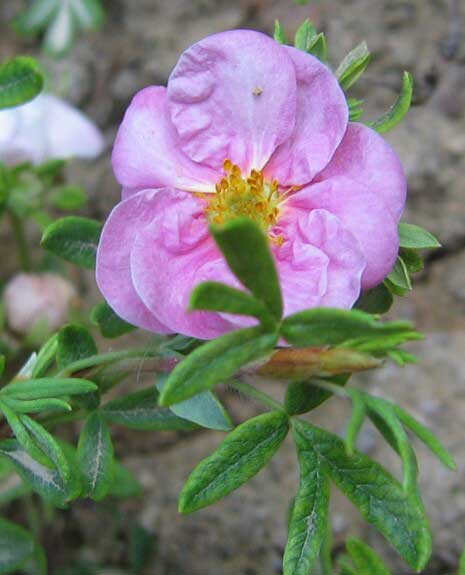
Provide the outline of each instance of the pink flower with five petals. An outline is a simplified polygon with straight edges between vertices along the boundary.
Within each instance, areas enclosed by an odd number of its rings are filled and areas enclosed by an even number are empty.
[[[241,287],[228,268],[208,229],[209,222],[221,223],[243,214],[253,218],[269,236],[282,287],[285,315],[316,306],[351,308],[363,290],[376,286],[390,273],[398,252],[398,223],[405,204],[406,182],[400,160],[384,139],[365,125],[349,122],[346,99],[333,73],[316,58],[294,48],[281,45],[259,32],[236,30],[210,36],[190,47],[180,58],[165,87],[147,87],[134,97],[117,135],[113,155],[113,168],[123,188],[123,199],[112,211],[103,229],[97,257],[97,282],[102,293],[116,313],[134,325],[159,333],[177,332],[206,340],[240,327],[250,325],[250,318],[213,313],[187,311],[191,290],[202,281],[213,280]]]

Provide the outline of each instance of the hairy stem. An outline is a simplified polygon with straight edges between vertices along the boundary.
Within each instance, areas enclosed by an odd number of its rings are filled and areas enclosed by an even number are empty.
[[[231,387],[265,405],[272,408],[274,410],[278,410],[283,411],[284,409],[282,405],[267,394],[258,389],[251,385],[244,382],[234,381],[230,383]]]

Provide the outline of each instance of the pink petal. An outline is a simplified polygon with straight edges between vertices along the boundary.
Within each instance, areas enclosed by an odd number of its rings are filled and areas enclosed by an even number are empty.
[[[286,50],[264,34],[247,30],[234,30],[210,36],[190,47],[181,57],[170,77],[168,85],[168,96],[171,118],[178,132],[183,149],[193,160],[220,170],[226,157],[236,163],[247,173],[251,168],[261,169],[279,144],[283,143],[292,133],[295,121],[296,99],[296,83],[294,67]]]
[[[347,128],[348,116],[348,109],[345,96],[334,74],[316,58],[292,47],[285,47],[295,66],[297,82],[297,107],[295,127],[292,136],[277,148],[266,167],[265,172],[271,180],[275,178],[283,185],[303,185],[308,183],[327,165],[341,141]]]
[[[91,159],[101,154],[104,148],[104,142],[103,135],[94,123],[79,110],[71,106],[66,102],[50,94],[40,95],[43,101],[43,128],[47,134],[48,144],[48,158],[62,158],[77,157]]]
[[[189,159],[182,151],[176,132],[169,119],[166,107],[166,87],[154,86],[142,90],[135,96],[126,112],[115,141],[112,158],[115,175],[126,191],[124,197],[146,188],[175,187],[190,191],[214,191],[214,185],[221,177],[222,173],[217,173],[209,168],[200,166]]]
[[[155,190],[145,190],[118,204],[111,213],[104,226],[99,245],[97,255],[96,277],[98,286],[102,294],[110,306],[121,317],[132,324],[150,331],[161,333],[168,333],[172,331],[159,321],[141,300],[133,286],[130,267],[130,257],[137,231],[152,220],[157,212],[157,196],[162,192]]]
[[[360,247],[366,259],[366,267],[362,277],[362,288],[366,289],[377,285],[389,274],[396,260],[399,244],[397,224],[380,196],[370,188],[351,179],[339,176],[331,178],[325,181],[308,186],[297,193],[288,200],[289,206],[306,210],[323,209],[335,215],[346,229],[357,239]]]
[[[188,311],[190,296],[194,287],[203,281],[210,280],[222,281],[234,286],[234,279],[223,258],[208,232],[207,222],[203,214],[204,205],[198,198],[188,193],[171,190],[167,192],[160,192],[160,201],[157,206],[157,214],[153,221],[138,231],[131,255],[132,278],[138,294],[152,313],[173,331],[203,339],[214,338],[233,329],[233,325],[217,313]]]
[[[365,266],[365,259],[354,236],[345,229],[337,217],[324,210],[305,211],[288,206],[274,232],[285,237],[282,246],[273,248],[275,255],[285,303],[285,315],[319,306],[350,308],[359,297],[361,276]]]
[[[321,181],[338,176],[344,176],[369,188],[371,192],[383,200],[386,207],[391,213],[395,220],[399,220],[404,208],[407,190],[407,183],[402,165],[397,155],[387,141],[373,130],[361,124],[355,123],[349,123],[346,133],[340,145],[329,164],[317,177],[314,181]]]

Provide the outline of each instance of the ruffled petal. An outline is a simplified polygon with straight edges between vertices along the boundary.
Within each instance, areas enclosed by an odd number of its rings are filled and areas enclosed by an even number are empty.
[[[168,85],[168,96],[171,118],[177,130],[183,149],[193,160],[220,170],[225,159],[229,159],[247,173],[251,168],[260,169],[264,166],[277,146],[291,136],[294,127],[296,106],[296,81],[293,63],[286,50],[264,34],[247,30],[234,30],[210,36],[190,47],[181,57],[170,77]]]
[[[214,185],[221,177],[221,173],[195,163],[186,156],[183,152],[175,130],[169,118],[166,105],[166,87],[154,86],[143,89],[137,93],[126,112],[115,141],[112,158],[113,167],[116,177],[125,190],[124,198],[145,188],[174,187],[188,191],[214,191]]]
[[[101,132],[94,123],[81,112],[64,101],[50,94],[38,96],[42,98],[43,114],[43,123],[42,128],[46,131],[48,144],[48,158],[66,158],[77,157],[91,159],[96,157],[102,153],[105,143]]]
[[[368,187],[351,179],[342,177],[333,177],[325,181],[308,186],[291,197],[287,202],[290,207],[307,210],[324,209],[337,217],[345,228],[356,238],[366,261],[366,266],[362,278],[362,288],[366,289],[378,285],[391,271],[397,256],[399,244],[397,222],[390,213],[381,197],[375,193]]]
[[[295,66],[297,82],[297,106],[295,127],[292,136],[276,149],[265,169],[265,174],[271,179],[276,179],[283,185],[303,185],[308,183],[327,165],[341,141],[347,128],[348,116],[348,109],[345,96],[334,74],[316,58],[292,47],[285,47]]]
[[[160,201],[157,205],[157,216],[147,225],[138,231],[131,254],[131,265],[133,282],[139,295],[146,305],[170,330],[201,339],[210,339],[232,330],[232,324],[219,314],[208,312],[188,312],[190,295],[194,287],[203,281],[214,280],[234,285],[235,281],[224,260],[209,233],[207,222],[203,214],[204,205],[198,198],[188,193],[171,190],[167,192],[160,192]]]
[[[397,222],[404,209],[407,191],[407,183],[402,165],[397,155],[387,141],[373,130],[361,124],[355,123],[349,123],[346,133],[340,145],[328,166],[315,178],[315,182],[322,181],[339,176],[344,176],[370,189],[373,194],[383,200],[384,204]]]
[[[130,255],[136,235],[137,230],[146,225],[154,218],[157,212],[157,195],[162,192],[155,190],[145,190],[118,204],[111,213],[104,226],[100,240],[97,254],[96,277],[98,286],[102,294],[112,309],[122,318],[134,325],[158,333],[169,333],[171,330],[158,320],[142,301],[133,286],[130,267]]]
[[[285,316],[306,309],[321,306],[351,308],[360,293],[361,276],[366,263],[357,241],[352,234],[345,229],[337,217],[325,210],[315,210],[309,211],[288,207],[273,232],[280,235],[284,240],[281,246],[274,246],[273,250],[275,255],[285,303]]]

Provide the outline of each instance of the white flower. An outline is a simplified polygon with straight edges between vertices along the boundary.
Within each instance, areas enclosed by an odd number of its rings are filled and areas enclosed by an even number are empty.
[[[52,273],[37,274],[27,273],[19,273],[8,282],[4,290],[3,301],[7,321],[9,326],[14,332],[25,335],[37,325],[42,324],[51,331],[55,330],[67,320],[71,304],[76,297],[76,292],[73,286],[59,275]]]
[[[81,112],[64,101],[50,94],[41,94],[30,102],[17,107],[0,111],[0,160],[10,165],[26,161],[38,164],[51,159],[67,159],[72,157],[89,158],[94,158],[102,152],[104,145],[103,137],[99,129]]]

